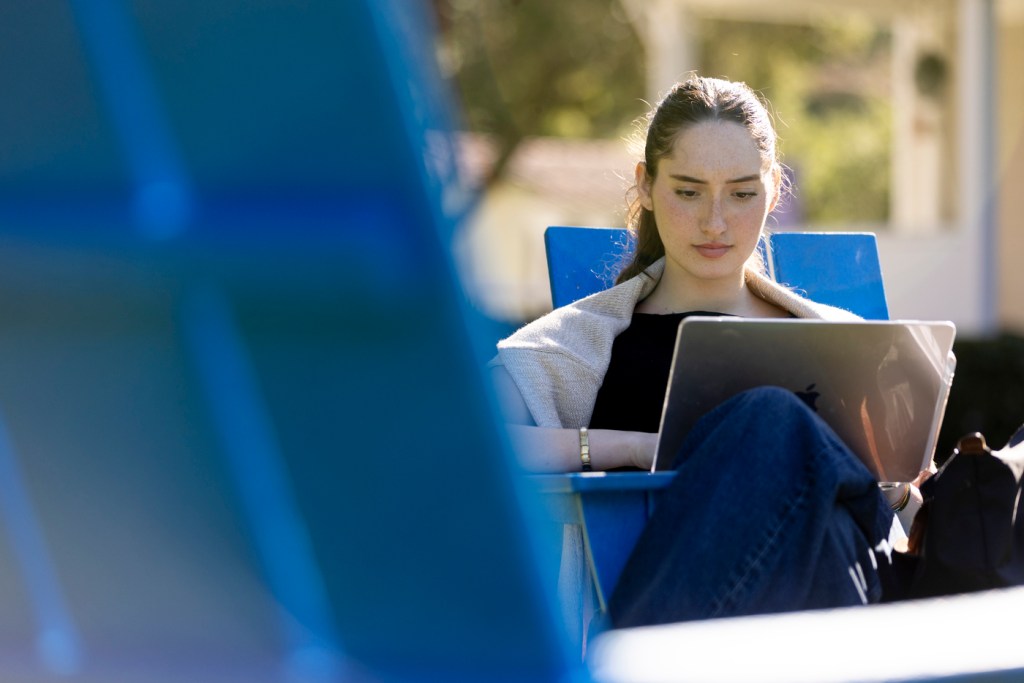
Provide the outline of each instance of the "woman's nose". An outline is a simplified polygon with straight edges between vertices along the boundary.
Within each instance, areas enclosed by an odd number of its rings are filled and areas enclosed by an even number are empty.
[[[706,218],[704,222],[704,232],[708,234],[715,235],[723,233],[726,227],[722,203],[720,199],[716,198],[712,198],[708,210]]]

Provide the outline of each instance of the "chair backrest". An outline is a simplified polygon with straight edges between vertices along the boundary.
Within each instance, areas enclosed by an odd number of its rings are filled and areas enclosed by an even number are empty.
[[[551,226],[545,232],[545,245],[553,307],[557,308],[605,289],[611,286],[624,256],[631,248],[629,232],[622,228],[596,228]]]
[[[574,681],[583,679],[540,565],[548,554],[531,521],[541,507],[529,503],[474,342],[483,323],[454,278],[452,243],[461,202],[472,196],[458,181],[448,99],[434,57],[433,8],[426,2],[371,0],[254,3],[184,0],[173,3],[84,2],[69,8],[6,4],[2,15],[25,62],[0,69],[5,91],[15,93],[0,128],[0,273],[0,673],[17,680],[207,681]],[[23,97],[55,74],[62,82],[52,98]],[[357,170],[336,160],[349,152],[363,160]]]
[[[776,233],[769,238],[769,270],[775,280],[816,301],[849,310],[867,319],[889,319],[875,235],[868,233],[808,233]],[[553,305],[559,307],[612,286],[616,273],[631,245],[629,233],[625,229],[552,226],[544,232]]]
[[[875,235],[871,233],[792,232],[773,234],[770,238],[770,266],[772,275],[777,282],[790,286],[808,298],[854,312],[866,319],[885,320],[889,317]]]

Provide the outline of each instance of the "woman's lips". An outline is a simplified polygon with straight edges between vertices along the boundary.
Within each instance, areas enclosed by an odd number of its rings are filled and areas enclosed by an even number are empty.
[[[705,244],[695,245],[695,249],[703,256],[706,258],[716,259],[725,255],[731,247],[729,245],[718,243],[707,243]]]

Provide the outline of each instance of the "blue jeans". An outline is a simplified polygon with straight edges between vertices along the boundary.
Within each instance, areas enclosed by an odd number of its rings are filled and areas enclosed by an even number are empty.
[[[790,391],[766,386],[732,398],[702,418],[688,436],[674,463],[679,476],[661,495],[611,597],[608,613],[615,628],[699,619],[863,604],[880,601],[881,587],[877,567],[887,559],[877,551],[886,548],[893,516],[872,475],[822,420]]]

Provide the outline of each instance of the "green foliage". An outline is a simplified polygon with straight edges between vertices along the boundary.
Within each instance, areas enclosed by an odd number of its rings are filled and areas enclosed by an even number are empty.
[[[441,48],[442,61],[458,86],[468,129],[509,137],[540,135],[590,138],[615,137],[630,123],[623,110],[637,111],[637,103],[644,95],[644,67],[642,46],[617,0],[436,0],[445,30]]]

